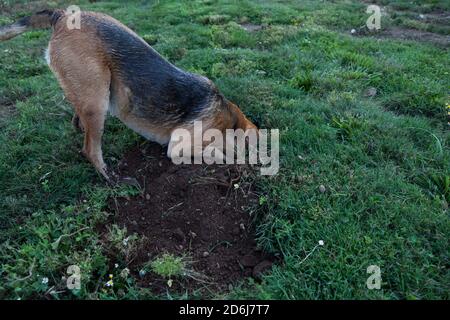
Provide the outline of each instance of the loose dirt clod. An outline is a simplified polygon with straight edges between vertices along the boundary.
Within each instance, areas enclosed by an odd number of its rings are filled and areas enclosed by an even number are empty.
[[[254,191],[250,167],[227,165],[174,165],[165,155],[166,150],[154,143],[148,143],[141,149],[133,149],[127,153],[118,168],[120,176],[128,176],[136,178],[143,190],[140,196],[131,197],[127,200],[119,198],[110,200],[110,211],[115,213],[110,222],[126,228],[129,234],[136,233],[144,239],[135,256],[128,267],[141,286],[151,288],[155,293],[167,292],[167,279],[163,279],[150,271],[143,276],[138,273],[147,264],[165,253],[189,258],[192,271],[202,277],[180,277],[174,278],[170,290],[179,292],[192,291],[206,286],[211,290],[228,290],[229,285],[253,274],[259,277],[261,273],[261,266],[254,270],[261,262],[274,260],[257,249],[252,226],[253,217],[258,204],[258,198]],[[234,188],[235,183],[239,183],[239,189]]]

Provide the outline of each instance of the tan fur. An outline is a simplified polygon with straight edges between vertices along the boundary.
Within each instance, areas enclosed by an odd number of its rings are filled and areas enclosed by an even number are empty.
[[[27,29],[25,26],[22,26],[13,24],[13,25],[0,28],[0,41],[8,40],[20,34],[24,33]]]

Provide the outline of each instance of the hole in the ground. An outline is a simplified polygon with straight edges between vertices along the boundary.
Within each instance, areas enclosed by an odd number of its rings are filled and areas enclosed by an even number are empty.
[[[165,293],[168,288],[168,279],[154,273],[148,266],[166,253],[176,257],[182,257],[187,263],[187,276],[173,277],[170,283],[171,292],[184,292],[204,289],[210,291],[226,291],[234,284],[247,277],[252,277],[257,279],[271,268],[274,259],[260,250],[257,246],[252,224],[258,207],[258,197],[255,191],[251,168],[246,166],[230,165],[174,165],[166,156],[166,149],[156,144],[146,143],[143,147],[131,149],[121,161],[118,168],[120,176],[136,177],[141,187],[141,193],[134,197],[110,199],[109,210],[116,213],[110,218],[110,223],[127,228],[128,235],[135,233],[144,239],[130,262],[128,267],[140,286],[149,287],[156,293]],[[147,272],[139,274],[144,268]]]

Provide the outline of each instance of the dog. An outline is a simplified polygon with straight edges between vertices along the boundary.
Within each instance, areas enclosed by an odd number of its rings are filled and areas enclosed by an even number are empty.
[[[225,98],[211,80],[205,77],[184,71],[172,64],[164,58],[133,31],[117,20],[105,14],[85,11],[80,13],[80,28],[69,28],[72,17],[63,10],[45,10],[23,18],[10,25],[0,27],[0,41],[7,40],[33,29],[52,28],[53,32],[45,54],[47,62],[63,90],[66,98],[74,107],[75,112],[72,122],[74,126],[84,132],[84,141],[82,152],[95,168],[107,181],[111,181],[111,173],[105,164],[102,153],[102,138],[105,120],[108,113],[118,118],[127,126],[147,139],[170,147],[174,142],[172,135],[173,131],[180,128],[192,131],[194,121],[202,121],[203,129],[217,129],[223,132],[227,129],[257,130],[256,126],[245,116],[238,106]]]

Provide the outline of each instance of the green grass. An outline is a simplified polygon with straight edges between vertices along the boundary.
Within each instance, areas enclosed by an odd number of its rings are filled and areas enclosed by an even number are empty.
[[[450,138],[445,107],[450,101],[449,50],[429,43],[349,36],[349,30],[365,24],[365,5],[357,1],[258,1],[208,0],[186,1],[165,0],[161,1],[116,1],[80,2],[81,8],[105,12],[131,26],[163,55],[182,68],[211,77],[228,98],[238,103],[262,128],[280,128],[280,174],[271,178],[258,178],[257,183],[264,195],[261,199],[265,214],[257,221],[258,242],[265,250],[281,253],[284,261],[259,283],[247,281],[225,297],[234,298],[291,299],[450,299],[449,247],[450,221],[448,205],[450,201]],[[48,31],[34,31],[0,45],[0,108],[15,109],[0,115],[0,298],[19,299],[52,297],[60,299],[79,298],[122,299],[155,298],[150,292],[137,286],[133,278],[118,275],[127,265],[129,250],[118,248],[123,231],[112,228],[107,239],[102,239],[93,226],[106,220],[105,204],[109,196],[135,194],[131,188],[109,189],[79,152],[83,138],[70,127],[71,109],[43,59],[43,51],[50,36]],[[111,164],[117,162],[127,148],[143,140],[111,118],[107,125],[104,146],[106,161]],[[425,13],[449,8],[445,1],[389,1],[377,1],[401,14],[412,12]],[[14,15],[4,12],[0,16],[2,25],[43,6],[1,1]],[[63,277],[69,265],[79,265],[82,271],[81,290],[67,291]],[[367,269],[370,265],[381,266],[382,290],[366,289]],[[240,27],[239,22],[263,25],[263,30],[250,33]],[[386,18],[387,26],[403,24],[391,16]],[[326,243],[304,260],[320,239]],[[110,274],[114,275],[115,287],[104,287]],[[371,98],[363,94],[372,86],[378,93]],[[49,7],[65,7],[68,2],[51,2]]]
[[[152,271],[156,274],[165,278],[169,278],[169,279],[173,276],[178,276],[182,275],[185,268],[185,263],[181,257],[176,257],[169,254],[165,254],[150,263]]]

